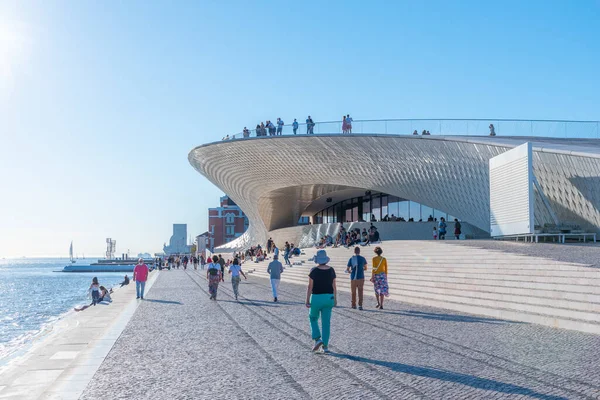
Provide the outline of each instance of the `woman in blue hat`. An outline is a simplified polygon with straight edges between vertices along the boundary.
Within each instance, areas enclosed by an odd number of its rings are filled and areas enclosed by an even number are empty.
[[[325,250],[318,250],[313,260],[318,264],[309,274],[309,280],[306,299],[306,307],[310,309],[309,316],[311,327],[312,337],[315,342],[313,348],[314,353],[322,348],[324,353],[329,353],[328,347],[330,335],[330,323],[332,308],[337,305],[336,274],[334,269],[327,264],[330,260]],[[321,319],[322,329],[322,335],[319,327],[319,318]]]

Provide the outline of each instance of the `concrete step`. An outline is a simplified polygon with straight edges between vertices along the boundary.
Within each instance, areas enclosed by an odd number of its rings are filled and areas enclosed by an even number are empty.
[[[600,334],[600,313],[579,311],[550,306],[540,306],[503,301],[481,299],[476,297],[440,295],[432,293],[398,289],[390,282],[390,298],[394,300],[476,314],[517,321],[541,324],[553,327],[576,330],[586,332]],[[303,285],[307,284],[306,275],[302,275],[286,276],[284,272],[281,279],[285,282]],[[338,280],[338,290],[349,292],[350,288],[349,282],[345,280]],[[258,272],[259,276],[269,278],[266,273]],[[366,286],[365,291],[368,296],[370,287]]]

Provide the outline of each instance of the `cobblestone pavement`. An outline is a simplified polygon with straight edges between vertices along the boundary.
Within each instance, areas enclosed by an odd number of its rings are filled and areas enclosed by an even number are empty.
[[[176,270],[162,273],[83,394],[82,399],[113,398],[148,399],[446,399],[600,399],[600,336],[463,314],[451,311],[388,301],[385,310],[376,310],[371,288],[365,284],[366,302],[364,311],[349,309],[349,294],[340,293],[338,306],[333,310],[330,355],[312,353],[307,311],[304,305],[305,287],[281,282],[279,303],[272,303],[269,281],[252,275],[240,285],[240,301],[233,300],[230,280],[220,284],[217,303],[208,299],[206,278],[198,272]],[[340,273],[339,279],[348,279],[347,275]]]
[[[572,262],[584,264],[595,267],[600,267],[600,243],[586,242],[573,242],[564,244],[552,243],[530,243],[511,241],[487,240],[465,240],[463,241],[452,241],[451,243],[457,243],[461,245],[481,248],[489,250],[496,250],[505,252],[521,254],[536,257],[540,257],[565,262]]]

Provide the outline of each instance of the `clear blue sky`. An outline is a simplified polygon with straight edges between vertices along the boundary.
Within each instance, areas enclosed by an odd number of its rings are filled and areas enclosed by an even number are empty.
[[[77,253],[102,254],[106,237],[116,238],[119,252],[159,251],[171,235],[171,223],[188,223],[190,235],[206,231],[208,207],[217,205],[221,192],[194,171],[186,159],[192,147],[215,140],[266,119],[283,118],[286,122],[312,115],[315,121],[334,120],[349,112],[355,119],[452,117],[471,118],[599,119],[600,90],[600,1],[378,1],[252,1],[105,1],[0,1],[0,244],[0,256],[65,255],[72,239]]]

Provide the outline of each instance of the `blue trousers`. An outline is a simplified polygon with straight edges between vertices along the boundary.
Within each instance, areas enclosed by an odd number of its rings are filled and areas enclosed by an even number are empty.
[[[146,282],[145,281],[141,282],[142,281],[136,281],[136,291],[137,297],[142,297],[143,299],[145,286]]]
[[[327,347],[329,343],[330,333],[330,324],[332,309],[334,306],[334,294],[311,294],[311,305],[309,313],[309,318],[311,326],[311,331],[313,340],[322,339],[324,345]],[[319,318],[321,319],[322,327],[322,336],[319,327]]]

